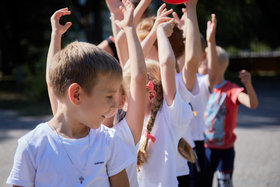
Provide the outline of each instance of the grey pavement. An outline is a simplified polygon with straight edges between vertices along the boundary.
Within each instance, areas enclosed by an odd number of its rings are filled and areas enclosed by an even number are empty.
[[[235,160],[235,169],[233,177],[234,185],[236,187],[280,187],[280,116],[278,113],[280,105],[280,83],[262,83],[260,82],[255,85],[259,99],[259,108],[255,110],[250,110],[242,106],[239,107],[238,122],[238,128],[236,129],[237,139],[235,146],[236,155]],[[49,116],[32,117],[26,116],[20,116],[16,113],[12,111],[0,110],[0,186],[7,186],[5,182],[8,176],[13,163],[13,156],[15,152],[17,144],[17,139],[35,127],[38,123],[46,121],[51,117]],[[216,182],[214,179],[214,186],[216,186]]]

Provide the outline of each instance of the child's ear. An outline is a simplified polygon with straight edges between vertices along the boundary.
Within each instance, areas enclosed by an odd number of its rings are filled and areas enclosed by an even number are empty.
[[[156,99],[156,94],[155,90],[149,90],[148,95],[150,102],[150,103],[154,103]]]
[[[82,90],[81,86],[77,83],[75,83],[71,84],[68,88],[68,95],[71,102],[75,105],[79,105],[81,102],[81,98]]]
[[[127,96],[123,95],[122,94],[120,102],[118,106],[118,109],[123,109],[123,108],[126,103],[127,102],[126,97]]]

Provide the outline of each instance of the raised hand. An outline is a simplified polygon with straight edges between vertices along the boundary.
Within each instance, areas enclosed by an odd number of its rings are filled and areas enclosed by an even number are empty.
[[[175,19],[170,19],[170,20],[166,22],[160,23],[158,27],[163,27],[163,28],[165,32],[167,37],[170,37],[172,35],[174,26],[175,25],[174,20]]]
[[[129,26],[133,26],[133,19],[134,5],[128,0],[122,0],[123,5],[118,8],[122,11],[124,19],[120,21],[118,20],[115,21],[115,22],[119,27],[123,29],[125,27]]]
[[[166,22],[171,20],[173,19],[167,16],[173,12],[173,9],[168,10],[165,8],[166,6],[165,2],[164,4],[162,4],[159,8],[157,12],[157,16],[155,22],[153,26],[153,29],[156,30],[159,25],[160,24],[164,22]]]
[[[182,8],[182,13],[183,13],[181,17],[182,18],[179,18],[177,13],[175,12],[172,13],[174,20],[175,18],[175,23],[177,23],[178,27],[179,28],[184,31],[186,26],[185,23],[186,23],[185,19],[187,15],[186,12],[187,12],[186,8]]]
[[[71,14],[71,11],[68,10],[68,8],[64,8],[59,10],[58,10],[52,15],[50,19],[52,28],[52,32],[59,35],[63,35],[69,28],[72,24],[73,23],[69,22],[65,23],[65,25],[61,25],[59,22],[59,21],[62,16],[69,15]]]
[[[243,85],[246,86],[251,85],[251,74],[245,70],[241,70],[239,73],[239,77]]]
[[[217,23],[216,16],[215,14],[211,14],[211,22],[210,19],[207,23],[207,25],[206,38],[207,42],[215,42],[216,29]]]

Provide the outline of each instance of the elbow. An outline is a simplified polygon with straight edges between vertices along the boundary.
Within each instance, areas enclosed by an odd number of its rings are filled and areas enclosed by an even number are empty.
[[[169,66],[171,66],[175,68],[175,57],[173,56],[161,56],[163,57],[159,57],[160,64],[160,68],[169,68]]]
[[[251,109],[257,109],[258,105],[258,102],[251,104]]]
[[[142,70],[140,71],[134,76],[130,78],[135,81],[137,84],[142,84],[140,83],[146,84],[147,73],[146,70]]]

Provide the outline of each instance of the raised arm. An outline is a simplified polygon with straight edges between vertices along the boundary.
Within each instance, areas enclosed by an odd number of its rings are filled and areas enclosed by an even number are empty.
[[[68,10],[68,8],[64,8],[57,11],[52,15],[50,20],[51,22],[52,31],[51,35],[51,39],[48,52],[46,68],[46,79],[49,97],[53,115],[56,113],[57,107],[57,99],[54,94],[53,91],[53,90],[50,84],[49,75],[49,68],[52,61],[53,56],[59,51],[61,50],[61,40],[62,36],[69,28],[72,24],[71,22],[67,22],[65,25],[61,25],[59,22],[59,21],[62,16],[69,15],[71,14],[71,11]]]
[[[186,4],[185,2],[186,8],[186,18],[185,16],[186,32],[185,30],[186,36],[185,59],[185,63],[182,70],[182,78],[185,84],[187,89],[190,91],[192,91],[195,82],[197,69],[198,69],[199,63],[202,59],[203,55],[202,54],[201,44],[200,37],[200,33],[197,20],[197,15],[196,10],[197,0],[188,0]]]
[[[216,33],[216,29],[217,23],[216,16],[215,14],[211,14],[211,21],[208,21],[207,24],[206,38],[207,42],[208,49],[207,50],[208,70],[208,84],[209,90],[213,90],[212,89],[215,84],[216,78],[218,74],[218,58],[216,48],[216,39],[215,37]]]
[[[128,51],[127,40],[126,36],[124,32],[120,31],[115,37],[117,51],[120,62],[123,68],[129,57],[129,54],[126,52]],[[134,12],[134,16],[133,20],[134,25],[137,25],[141,19],[144,12],[149,5],[151,1],[152,0],[141,0],[141,1],[136,8]]]
[[[258,99],[254,88],[251,82],[251,74],[245,70],[241,70],[239,74],[239,79],[240,77],[241,81],[245,87],[247,92],[247,94],[243,92],[241,92],[238,96],[238,101],[242,104],[251,109],[256,109],[258,105]]]
[[[175,72],[175,65],[176,61],[174,53],[168,38],[172,34],[174,25],[174,19],[170,20],[170,21],[160,24],[157,29],[158,54],[159,58],[161,77],[163,92],[164,97],[168,105],[168,106],[172,105],[176,93]]]
[[[128,97],[128,107],[126,116],[126,120],[128,124],[133,135],[135,144],[139,142],[142,132],[143,125],[145,113],[146,87],[146,77],[147,75],[143,52],[137,36],[135,27],[133,23],[133,12],[134,8],[132,3],[128,0],[123,0],[124,8],[122,8],[124,15],[124,20],[117,23],[124,31],[127,38],[127,42],[129,54],[129,64],[130,77],[131,75]]]
[[[144,56],[145,58],[148,54],[151,48],[155,42],[157,37],[156,34],[157,29],[158,25],[164,22],[172,20],[170,19],[172,18],[168,17],[166,17],[174,11],[172,9],[168,10],[164,7],[166,7],[166,5],[164,2],[159,8],[157,12],[157,16],[154,24],[152,29],[149,33],[141,43],[142,48],[143,50]]]

